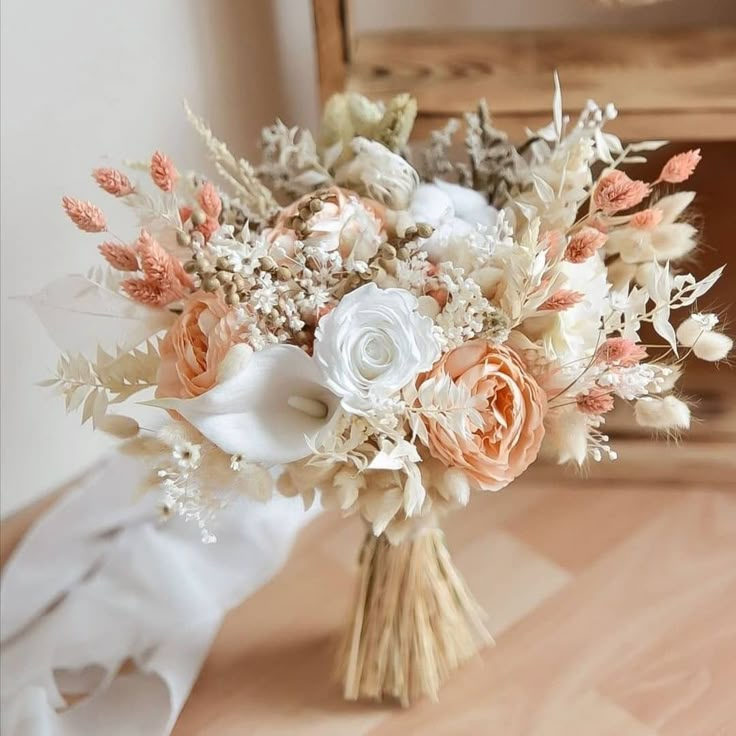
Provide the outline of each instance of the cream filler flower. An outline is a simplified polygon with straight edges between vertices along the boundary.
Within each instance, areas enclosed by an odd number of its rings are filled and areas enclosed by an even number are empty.
[[[397,393],[423,372],[429,370],[439,357],[440,349],[434,334],[433,321],[417,312],[418,300],[407,291],[395,288],[381,290],[372,282],[345,296],[335,309],[320,320],[315,336],[314,358],[323,373],[325,384],[331,391],[342,398],[342,406],[346,411],[365,416],[371,408]]]

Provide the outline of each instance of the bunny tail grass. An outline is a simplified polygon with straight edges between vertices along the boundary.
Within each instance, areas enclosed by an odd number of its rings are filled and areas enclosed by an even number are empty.
[[[484,614],[452,562],[441,529],[433,528],[424,531],[412,539],[393,546],[384,535],[377,537],[369,532],[361,549],[359,583],[351,619],[339,656],[338,671],[346,700],[396,698],[405,708],[424,695],[436,701],[442,684],[452,672],[477,653],[480,646],[494,643],[483,622]]]

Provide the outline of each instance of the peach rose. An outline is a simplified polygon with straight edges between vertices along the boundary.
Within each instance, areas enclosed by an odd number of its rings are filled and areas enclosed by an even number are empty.
[[[375,201],[361,197],[352,191],[333,186],[323,191],[328,195],[322,200],[322,209],[308,217],[308,232],[301,238],[307,245],[315,245],[325,251],[338,251],[349,265],[354,260],[368,260],[376,254],[381,243],[385,241],[385,208]],[[284,256],[293,256],[295,242],[299,238],[291,226],[292,219],[315,197],[310,193],[282,210],[271,229],[265,232],[267,241],[274,247],[277,260]]]
[[[546,394],[527,372],[518,355],[509,348],[493,345],[484,340],[473,340],[446,353],[421,380],[440,379],[446,376],[456,384],[464,385],[476,400],[482,426],[465,435],[461,434],[427,414],[424,419],[427,430],[429,453],[448,467],[461,469],[482,490],[500,490],[523,472],[537,457],[544,434],[543,420],[547,409]]]
[[[221,292],[210,293],[196,292],[185,304],[182,312],[162,341],[160,351],[161,361],[158,373],[156,397],[175,398],[190,398],[198,396],[215,385],[219,366],[230,348],[237,340],[237,327],[233,319],[233,310],[228,307]]]

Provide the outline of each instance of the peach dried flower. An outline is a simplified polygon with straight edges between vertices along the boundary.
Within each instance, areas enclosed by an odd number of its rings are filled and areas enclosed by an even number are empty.
[[[163,291],[179,292],[180,298],[182,294],[182,287],[187,290],[191,289],[193,284],[191,277],[184,270],[179,260],[167,252],[146,230],[142,230],[136,243],[135,248],[140,259],[141,267],[147,279],[160,285]]]
[[[419,377],[419,385],[428,380],[449,381],[464,388],[476,401],[483,424],[467,432],[459,431],[452,422],[440,421],[431,412],[422,417],[427,430],[427,446],[431,455],[447,467],[461,470],[478,489],[491,491],[499,490],[523,473],[537,457],[544,435],[544,419],[547,409],[546,393],[528,372],[521,358],[511,349],[478,339],[463,344],[445,353],[429,372]]]
[[[202,186],[198,194],[198,201],[205,214],[210,218],[216,219],[220,216],[222,209],[222,201],[215,187],[211,182],[207,181]]]
[[[596,208],[609,215],[635,206],[643,201],[651,191],[649,185],[639,180],[633,180],[623,172],[614,169],[599,180],[594,191],[593,202]]]
[[[551,296],[539,307],[539,311],[552,311],[557,312],[564,311],[571,308],[582,301],[585,295],[583,293],[571,290],[561,289]]]
[[[158,188],[165,192],[172,191],[178,177],[178,172],[169,158],[159,151],[156,151],[152,157],[150,165],[150,171],[151,177]]]
[[[700,149],[693,149],[677,154],[670,158],[664,166],[656,182],[679,183],[686,181],[693,173],[701,159]]]
[[[93,170],[92,175],[97,184],[105,191],[113,196],[120,197],[133,193],[135,190],[127,176],[123,173],[113,168],[99,168]]]
[[[158,373],[156,397],[192,398],[200,395],[214,386],[217,380],[217,371],[232,345],[238,341],[239,322],[234,312],[227,304],[221,290],[210,294],[200,291],[195,293],[184,303],[182,312],[163,339],[160,348],[161,361]]]
[[[657,208],[649,208],[636,213],[631,219],[630,223],[632,227],[642,230],[651,230],[653,229],[662,222],[664,214],[662,210]]]
[[[608,338],[598,349],[596,353],[595,360],[596,364],[605,364],[611,366],[631,367],[637,364],[642,360],[647,357],[647,352],[643,347],[626,338],[620,337]]]
[[[127,279],[121,283],[121,288],[132,300],[148,306],[162,307],[175,300],[171,298],[171,292],[163,287],[159,282],[151,279]]]
[[[69,217],[72,221],[80,230],[92,233],[99,232],[103,232],[107,229],[106,220],[101,210],[95,205],[90,202],[82,201],[71,197],[65,196],[62,200],[63,207]]]
[[[599,388],[594,388],[588,392],[579,394],[576,398],[576,405],[579,411],[586,415],[595,416],[610,412],[614,407],[614,398],[609,391]]]
[[[135,250],[129,246],[116,244],[111,242],[103,242],[98,249],[107,262],[114,268],[121,271],[138,271],[138,260]]]
[[[607,239],[606,235],[595,228],[591,227],[584,227],[573,234],[566,248],[564,257],[566,261],[574,263],[581,263],[593,256],[605,243]]]

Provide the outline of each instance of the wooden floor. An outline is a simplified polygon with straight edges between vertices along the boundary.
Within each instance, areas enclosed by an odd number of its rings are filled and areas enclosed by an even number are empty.
[[[489,627],[498,642],[457,673],[442,692],[440,704],[421,702],[407,712],[391,705],[345,704],[331,679],[332,649],[349,604],[361,531],[359,523],[326,514],[305,530],[283,572],[228,617],[174,732],[177,736],[402,736],[410,734],[433,736],[733,736],[736,732],[736,494],[726,486],[687,486],[542,482],[525,480],[504,492],[475,498],[471,508],[448,519],[446,526],[453,556],[489,615]]]

